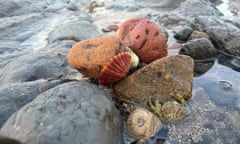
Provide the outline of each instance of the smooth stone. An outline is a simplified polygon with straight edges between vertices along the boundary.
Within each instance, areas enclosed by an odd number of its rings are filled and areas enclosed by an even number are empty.
[[[15,112],[19,109],[26,104],[30,102],[41,93],[59,84],[60,82],[60,80],[52,81],[42,80],[39,80],[31,82],[26,82],[13,84],[7,85],[0,88],[0,110],[1,108],[0,115],[0,128],[6,120]]]
[[[215,58],[217,55],[217,51],[211,42],[211,41],[205,38],[200,38],[198,39],[197,39],[189,41],[182,46],[184,46],[179,52],[179,54],[182,54],[190,56],[194,59],[204,59]]]
[[[3,67],[0,71],[0,76],[1,74],[0,81],[0,85],[6,85],[6,84],[19,82],[32,81],[40,79],[60,78],[68,73],[67,68],[68,67],[69,67],[67,63],[66,57],[60,55],[50,54],[46,52],[44,53],[33,52],[29,52],[29,53],[23,55],[12,60]]]
[[[205,38],[210,40],[209,36],[205,33],[204,32],[196,31],[194,30],[189,37],[188,40],[198,39],[201,38]]]
[[[84,81],[77,82],[71,82],[60,85],[45,92],[40,95],[30,103],[26,105],[10,117],[0,130],[0,134],[19,140],[24,143],[34,144],[38,144],[42,143],[47,144],[77,144],[81,143],[88,144],[98,143],[105,144],[122,143],[122,123],[120,114],[112,102],[108,94],[97,86]]]
[[[239,49],[240,45],[239,40],[240,42],[240,29],[232,24],[224,21],[220,19],[215,17],[203,16],[197,16],[192,22],[192,27],[197,30],[202,31],[208,34],[211,40],[217,49],[219,49],[236,56],[240,56],[240,51]]]
[[[85,40],[79,42],[73,45],[68,54],[68,62],[71,67],[79,71],[83,76],[91,78],[98,78],[99,74],[106,64],[110,61],[112,57],[122,52],[127,51],[126,47],[122,46],[121,45],[117,36],[113,35],[106,35],[108,36],[104,36]]]
[[[93,23],[91,19],[86,18],[82,18],[82,19],[64,24],[57,27],[51,32],[48,39],[49,43],[53,43],[54,41],[61,40],[72,40],[79,41],[83,40],[100,36],[100,34],[97,30],[97,29]]]
[[[115,95],[116,93],[117,98],[127,101],[139,103],[146,103],[150,97],[155,98],[159,98],[160,102],[164,102],[168,100],[172,100],[174,96],[178,95],[182,96],[185,100],[189,100],[191,97],[192,88],[193,74],[193,61],[191,57],[183,55],[177,55],[173,56],[170,56],[159,59],[143,67],[116,84],[114,87]]]
[[[175,35],[174,33],[174,38],[178,39],[176,40],[187,41],[189,37],[193,31],[194,30],[190,27],[185,27],[183,28],[178,31],[176,31]]]

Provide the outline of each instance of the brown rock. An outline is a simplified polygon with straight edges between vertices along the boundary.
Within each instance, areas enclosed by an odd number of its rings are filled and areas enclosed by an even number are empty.
[[[188,40],[190,40],[202,38],[211,39],[209,37],[206,33],[197,31],[193,31],[189,37]]]
[[[117,34],[122,44],[127,46],[131,48],[139,57],[141,61],[145,63],[149,63],[159,58],[167,56],[167,48],[166,39],[163,31],[160,26],[155,23],[154,22],[144,18],[134,18],[136,19],[132,19],[128,20],[121,24],[118,30]]]
[[[114,87],[115,93],[118,98],[126,101],[130,101],[138,103],[144,103],[148,101],[150,96],[153,98],[157,98],[160,102],[164,102],[170,100],[177,100],[173,97],[182,96],[187,102],[191,97],[192,86],[193,76],[193,60],[191,57],[182,55],[177,55],[175,56],[170,56],[159,59],[144,67],[138,70],[121,81],[117,83]]]
[[[126,51],[126,49],[120,46],[119,39],[115,36],[102,36],[104,37],[95,38],[81,41],[75,44],[70,50],[68,56],[68,62],[70,66],[76,69],[86,77],[92,77],[97,78],[104,65],[109,61],[112,57],[121,52]]]

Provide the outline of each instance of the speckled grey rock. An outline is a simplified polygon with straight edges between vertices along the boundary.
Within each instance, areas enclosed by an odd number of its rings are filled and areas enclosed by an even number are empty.
[[[81,82],[71,82],[60,85],[43,93],[40,95],[30,103],[26,105],[9,118],[7,122],[3,126],[0,132],[0,134],[8,136],[19,140],[27,144],[91,144],[95,143],[104,144],[111,144],[115,143],[120,144],[122,143],[121,125],[121,117],[119,112],[108,97],[108,94],[95,85],[83,81]]]
[[[240,29],[230,23],[224,21],[215,17],[203,16],[198,16],[200,17],[196,17],[192,23],[192,26],[199,30],[200,31],[202,31],[208,34],[213,43],[217,49],[219,49],[236,56],[240,56],[240,42],[239,44],[240,38]]]
[[[60,83],[60,80],[53,81],[41,80],[37,80],[39,81],[29,82],[19,83],[7,85],[0,88],[0,128],[3,124],[11,115],[12,114],[23,106],[31,101],[41,93],[55,86]]]

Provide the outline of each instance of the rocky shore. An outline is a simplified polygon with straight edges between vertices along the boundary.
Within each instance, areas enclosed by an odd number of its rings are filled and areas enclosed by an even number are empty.
[[[135,18],[146,18],[153,21],[164,29],[168,47],[168,55],[173,56],[177,54],[183,54],[192,57],[194,61],[194,74],[191,99],[187,102],[188,116],[178,123],[164,123],[163,128],[154,136],[149,139],[146,143],[185,143],[231,143],[235,144],[240,143],[240,124],[238,120],[240,116],[240,44],[239,1],[217,0],[151,0],[147,1],[143,0],[118,1],[110,0],[71,0],[55,1],[9,0],[0,2],[0,122],[0,135],[9,137],[27,144],[64,144],[68,143],[77,144],[81,143],[122,144],[134,144],[138,139],[131,136],[126,131],[125,110],[130,108],[131,104],[116,100],[115,95],[105,88],[85,78],[76,70],[70,67],[67,60],[67,56],[70,49],[77,42],[88,39],[102,36],[115,34],[116,27],[128,19]]]

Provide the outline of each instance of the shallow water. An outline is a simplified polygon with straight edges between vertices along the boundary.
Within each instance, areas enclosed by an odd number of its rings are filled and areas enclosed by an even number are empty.
[[[218,4],[217,9],[224,15],[222,17],[225,19],[232,20],[233,18],[233,13],[230,11],[228,3],[231,1],[228,0],[221,0],[223,1],[219,6]]]

